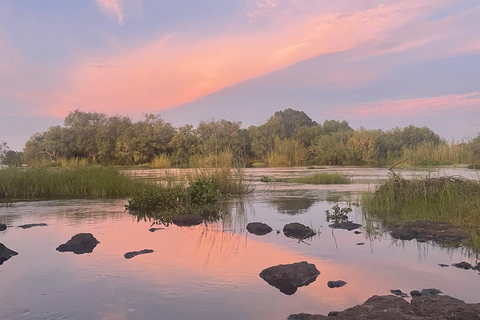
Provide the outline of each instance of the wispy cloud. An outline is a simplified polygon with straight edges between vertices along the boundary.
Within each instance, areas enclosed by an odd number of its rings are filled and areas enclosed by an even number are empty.
[[[121,25],[123,24],[124,16],[122,1],[123,0],[95,0],[96,2],[102,9],[108,13],[115,15],[117,19],[119,24]]]

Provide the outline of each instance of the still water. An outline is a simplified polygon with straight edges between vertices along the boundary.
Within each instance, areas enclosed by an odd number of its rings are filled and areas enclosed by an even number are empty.
[[[289,314],[303,312],[325,314],[332,310],[341,310],[363,302],[371,296],[389,294],[391,289],[399,289],[407,293],[414,289],[437,288],[449,295],[470,302],[480,302],[480,276],[478,272],[461,270],[453,267],[441,268],[438,263],[450,264],[462,261],[475,263],[476,259],[461,249],[449,250],[425,243],[395,241],[387,235],[368,237],[363,229],[360,235],[351,231],[330,229],[325,219],[325,211],[338,203],[342,205],[355,200],[359,192],[373,188],[387,176],[389,170],[351,167],[329,168],[318,170],[300,168],[246,169],[255,191],[251,195],[223,203],[229,214],[221,221],[193,227],[179,227],[172,225],[152,233],[148,231],[152,221],[139,221],[124,211],[127,199],[105,200],[74,200],[15,203],[12,208],[0,208],[0,222],[9,226],[6,231],[0,231],[0,242],[19,253],[0,266],[0,319],[262,319],[285,319]],[[289,296],[269,285],[258,275],[266,267],[300,261],[314,263],[321,274],[314,282]],[[262,183],[257,180],[263,176],[282,178],[306,176],[325,171],[346,173],[354,182],[349,185],[316,186],[285,183]],[[79,232],[91,232],[100,242],[91,254],[58,253],[55,248]],[[300,222],[320,232],[317,236],[307,241],[299,242],[274,231],[291,222]],[[478,178],[477,172],[460,168],[441,168],[435,172],[403,171],[403,176],[423,174],[450,175]],[[266,236],[255,236],[245,231],[246,224],[255,221],[267,223],[275,230]],[[126,252],[153,248],[153,253],[126,260],[123,256]],[[163,174],[164,170],[147,170],[131,174],[151,179]],[[326,284],[329,280],[344,280],[348,284],[344,288],[329,289]],[[15,227],[27,223],[47,223],[48,226],[23,229]],[[365,224],[357,207],[349,216],[356,222]]]

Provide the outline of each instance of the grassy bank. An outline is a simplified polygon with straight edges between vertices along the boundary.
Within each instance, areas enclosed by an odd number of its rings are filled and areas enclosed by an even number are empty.
[[[128,177],[122,174],[117,170],[113,168],[101,167],[74,167],[70,168],[35,168],[25,169],[11,168],[0,170],[0,199],[18,200],[51,199],[78,198],[97,197],[97,198],[108,197],[122,197],[131,195],[138,190],[149,189],[154,189],[154,186],[139,180]]]
[[[469,229],[471,233],[471,240],[478,243],[473,247],[480,248],[480,242],[478,237],[480,230],[480,182],[459,177],[441,177],[431,178],[421,177],[410,180],[403,179],[397,176],[391,178],[377,188],[375,192],[362,193],[361,199],[363,211],[365,215],[377,218],[383,222],[389,224],[401,223],[418,220],[446,221]]]

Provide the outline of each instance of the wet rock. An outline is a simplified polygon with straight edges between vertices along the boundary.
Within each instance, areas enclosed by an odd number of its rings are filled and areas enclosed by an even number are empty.
[[[290,223],[284,226],[283,231],[285,235],[285,236],[297,239],[305,239],[311,237],[315,235],[315,232],[310,228],[300,223],[294,222],[296,223]]]
[[[434,288],[430,288],[428,289],[422,289],[421,291],[415,290],[411,291],[410,294],[412,297],[429,296],[435,296],[443,292],[439,290]]]
[[[391,293],[395,295],[403,298],[408,297],[408,295],[407,294],[402,292],[401,290],[396,289],[394,290],[390,290]]]
[[[462,269],[467,270],[469,270],[473,268],[473,266],[471,264],[464,261],[463,261],[459,263],[455,263],[451,265],[455,267]]]
[[[7,225],[5,224],[0,223],[0,231],[3,231],[7,229]]]
[[[153,227],[149,229],[150,232],[154,232],[158,230],[162,230],[166,229],[161,227],[155,228],[153,228]]]
[[[265,235],[269,233],[273,230],[271,227],[264,223],[258,222],[253,222],[247,224],[246,228],[248,231],[249,232],[256,235]]]
[[[260,273],[260,277],[273,286],[277,288],[282,292],[288,295],[292,295],[296,292],[298,287],[306,286],[316,280],[316,279],[320,273],[316,268],[314,264],[310,264],[305,261],[297,262],[297,263],[273,266],[265,269]]]
[[[356,245],[361,246],[366,244],[362,242],[361,242],[360,243],[356,243]]]
[[[476,263],[478,264],[471,269],[475,270],[480,271],[480,263]]]
[[[443,268],[444,267],[449,267],[449,265],[447,264],[443,264],[442,263],[438,264],[438,265]]]
[[[44,223],[36,223],[32,224],[26,224],[17,226],[17,228],[28,229],[33,227],[44,226],[48,226],[48,224]]]
[[[399,297],[390,295],[386,296],[373,296],[367,300],[364,304],[353,307],[341,312],[335,312],[333,316],[335,320],[431,320],[435,319],[450,320],[476,320],[480,319],[480,304],[467,304],[463,301],[447,296],[428,296],[414,297],[410,303]],[[288,320],[304,320],[327,319],[321,315],[299,314],[289,316]]]
[[[329,281],[327,282],[327,286],[330,288],[337,288],[345,286],[347,283],[347,282],[340,280],[336,280],[338,281]]]
[[[184,215],[178,215],[173,218],[172,221],[175,225],[180,226],[192,226],[201,224],[204,220],[201,216],[190,214],[186,214]]]
[[[359,231],[354,231],[355,234],[361,234],[361,232]]]
[[[344,221],[346,222],[342,222],[334,224],[330,224],[329,227],[335,229],[342,229],[350,231],[362,227],[362,225],[360,224],[354,223],[351,221]]]
[[[101,243],[90,233],[81,233],[74,236],[64,244],[62,244],[56,248],[57,251],[62,252],[73,252],[77,254],[91,253],[98,243]]]
[[[0,265],[2,265],[4,261],[8,260],[9,259],[13,256],[18,255],[18,253],[8,248],[4,245],[1,242],[0,244]]]
[[[432,240],[441,244],[458,246],[467,236],[465,230],[448,222],[432,221],[424,220],[426,221],[420,221],[408,222],[402,226],[396,226],[390,227],[390,234],[393,238],[403,240],[409,240],[416,239],[420,242],[424,242]]]
[[[155,252],[151,249],[142,249],[144,250],[128,252],[124,254],[125,259],[130,259],[138,255],[151,253]]]

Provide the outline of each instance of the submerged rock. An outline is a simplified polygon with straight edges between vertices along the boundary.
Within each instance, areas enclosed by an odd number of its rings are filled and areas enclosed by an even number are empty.
[[[338,280],[336,281],[329,281],[327,282],[327,286],[330,288],[337,288],[345,286],[348,283],[342,280]]]
[[[390,295],[386,296],[375,296],[370,298],[363,304],[332,314],[334,320],[422,320],[433,319],[456,320],[480,319],[480,303],[472,304],[467,304],[463,301],[447,296],[429,296],[413,297],[411,304],[402,298]],[[288,320],[309,320],[332,319],[321,315],[302,314],[289,315]]]
[[[447,264],[443,264],[442,263],[438,264],[438,265],[443,268],[445,267],[449,267],[449,265]]]
[[[393,238],[403,240],[409,240],[416,239],[420,242],[424,242],[432,240],[444,245],[460,245],[463,240],[467,238],[467,235],[465,230],[448,222],[434,221],[424,220],[426,221],[420,221],[408,222],[402,226],[394,226],[390,228],[390,234]]]
[[[184,215],[178,215],[173,218],[172,221],[175,225],[180,226],[192,226],[201,224],[204,220],[201,216],[190,214],[186,214]]]
[[[315,235],[315,232],[310,228],[300,223],[294,222],[296,223],[290,223],[285,225],[283,229],[285,236],[297,239],[305,239],[311,237]]]
[[[31,224],[26,224],[17,226],[17,228],[28,229],[33,227],[44,226],[48,226],[48,224],[44,223],[35,223]]]
[[[64,244],[62,244],[56,248],[57,251],[62,252],[73,252],[77,254],[91,253],[98,243],[101,243],[90,233],[81,233],[74,236],[68,241]]]
[[[390,290],[391,293],[397,296],[404,298],[404,297],[408,297],[408,295],[407,294],[402,292],[401,290],[396,289],[394,290]]]
[[[3,231],[7,229],[7,225],[2,223],[0,223],[0,231]]]
[[[2,265],[4,261],[8,260],[9,259],[13,256],[18,255],[18,253],[8,248],[4,245],[1,242],[0,244],[0,265]]]
[[[467,270],[469,270],[473,268],[473,266],[471,264],[464,261],[463,261],[459,263],[455,263],[451,265],[455,267],[462,269]]]
[[[154,232],[158,230],[162,230],[166,229],[162,227],[154,228],[153,227],[149,229],[150,232]]]
[[[360,224],[354,223],[351,221],[346,221],[344,222],[330,224],[329,227],[335,229],[341,229],[351,231],[359,228],[363,226]]]
[[[155,252],[151,249],[142,249],[144,250],[128,252],[124,254],[125,259],[130,259],[138,255],[151,253]]]
[[[257,235],[265,235],[269,233],[273,230],[271,227],[264,223],[258,222],[253,222],[247,224],[246,229],[251,233]]]
[[[366,244],[362,242],[361,242],[360,243],[356,243],[356,245],[361,246]]]
[[[361,232],[359,231],[354,231],[355,234],[361,234]]]
[[[265,269],[260,273],[260,277],[266,281],[271,285],[277,288],[282,292],[288,295],[292,295],[296,292],[298,287],[306,286],[316,280],[316,279],[320,273],[316,268],[314,264],[310,264],[305,261],[297,262],[297,263],[273,266]]]

